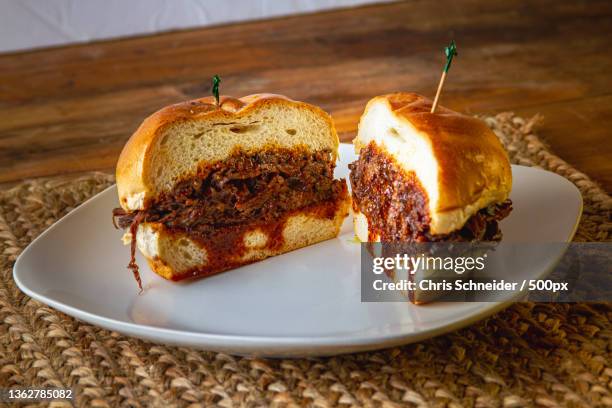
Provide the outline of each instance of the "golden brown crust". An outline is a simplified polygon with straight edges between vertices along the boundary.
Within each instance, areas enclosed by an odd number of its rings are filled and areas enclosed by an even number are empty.
[[[407,121],[430,139],[432,148],[439,165],[439,173],[440,197],[438,211],[442,212],[456,209],[474,203],[485,189],[497,189],[510,192],[512,180],[511,168],[507,154],[498,138],[482,120],[455,112],[439,105],[435,113],[430,113],[432,102],[423,96],[412,93],[396,93],[381,97],[387,99],[395,114]]]
[[[133,200],[139,198],[143,202],[151,198],[152,190],[147,180],[151,176],[147,174],[148,167],[147,163],[152,160],[152,152],[157,140],[164,128],[178,122],[200,120],[213,122],[218,121],[224,121],[228,122],[245,116],[257,109],[267,104],[285,104],[308,110],[320,116],[329,125],[332,135],[335,139],[335,148],[333,154],[337,153],[338,140],[334,125],[330,116],[320,108],[303,102],[294,101],[282,95],[268,94],[254,94],[239,98],[220,96],[220,106],[216,105],[213,97],[207,97],[179,103],[165,107],[146,118],[126,143],[119,157],[116,168],[116,179],[119,195],[120,205],[127,210],[133,210],[144,205],[128,205],[128,199]]]
[[[373,98],[367,105],[364,116],[373,105],[386,104],[396,119],[411,126],[429,144],[437,165],[437,188],[439,195],[436,208],[431,209],[435,216],[436,226],[443,233],[461,226],[466,219],[480,209],[494,202],[502,202],[508,198],[512,184],[511,168],[507,154],[498,138],[482,120],[455,112],[439,105],[435,113],[430,113],[432,102],[423,96],[412,93],[394,93]],[[363,141],[356,139],[355,144],[359,150]]]

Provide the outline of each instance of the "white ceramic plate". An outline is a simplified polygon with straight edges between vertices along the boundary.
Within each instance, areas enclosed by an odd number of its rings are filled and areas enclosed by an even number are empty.
[[[15,264],[14,277],[21,290],[31,297],[84,321],[126,334],[154,341],[238,354],[273,356],[327,355],[375,349],[417,341],[460,328],[502,309],[511,303],[439,303],[422,306],[396,302],[364,303],[360,301],[360,246],[351,242],[352,234],[351,221],[348,217],[338,238],[205,279],[179,284],[165,281],[150,270],[142,257],[137,257],[146,291],[140,296],[131,272],[126,269],[130,250],[119,242],[122,232],[114,229],[111,223],[111,211],[117,204],[116,188],[112,186],[73,211],[42,234],[25,249]],[[562,242],[571,240],[581,214],[582,204],[581,195],[572,183],[555,174],[534,168],[513,166],[514,186],[511,197],[515,210],[501,223],[505,241],[528,242]],[[348,177],[347,164],[356,158],[350,145],[341,145],[337,177]],[[529,272],[539,278],[543,270]]]

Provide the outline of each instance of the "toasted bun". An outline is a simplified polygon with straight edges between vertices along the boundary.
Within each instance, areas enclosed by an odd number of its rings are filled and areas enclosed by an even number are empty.
[[[220,98],[220,106],[216,105],[212,97],[185,102],[163,108],[146,119],[127,142],[118,160],[116,171],[116,179],[121,207],[128,211],[143,209],[146,203],[162,192],[171,190],[177,182],[195,174],[200,166],[228,158],[237,148],[249,152],[279,147],[284,148],[303,147],[310,151],[331,150],[335,162],[338,145],[338,138],[330,116],[319,108],[305,103],[294,101],[280,95],[260,94],[238,99],[224,96]]]
[[[350,204],[350,198],[347,192],[339,198],[333,218],[322,218],[308,212],[298,213],[287,218],[282,231],[283,241],[281,247],[267,245],[268,241],[273,238],[261,229],[248,230],[242,237],[246,251],[241,254],[235,254],[227,253],[226,267],[220,267],[210,268],[208,260],[208,252],[205,245],[198,243],[186,235],[173,233],[169,233],[161,223],[144,223],[139,226],[137,233],[137,246],[143,254],[154,272],[169,280],[180,280],[195,276],[208,276],[216,273],[287,252],[329,239],[337,237],[344,219],[347,215]]]
[[[370,237],[369,230],[369,226],[367,218],[364,214],[357,210],[353,208],[352,213],[353,217],[353,221],[354,231],[356,236],[359,241],[364,242],[380,242],[380,236]]]
[[[511,167],[506,153],[498,138],[482,120],[460,114],[440,106],[434,114],[430,113],[432,101],[413,93],[397,93],[376,97],[369,101],[361,118],[357,137],[353,141],[357,153],[372,141],[385,151],[407,172],[414,172],[428,196],[430,219],[430,233],[435,234],[445,234],[461,228],[469,218],[479,210],[493,203],[502,202],[508,198],[512,184]],[[367,222],[356,220],[367,232]]]

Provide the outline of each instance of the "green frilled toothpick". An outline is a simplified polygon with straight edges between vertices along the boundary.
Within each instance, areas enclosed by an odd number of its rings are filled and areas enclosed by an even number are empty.
[[[220,104],[219,91],[219,85],[221,82],[221,78],[216,73],[212,78],[212,93],[216,101],[217,106],[221,105]]]
[[[439,99],[447,74],[448,70],[449,70],[454,56],[458,55],[456,46],[454,40],[445,48],[446,59],[447,58],[435,97],[430,113],[434,113],[435,112]]]

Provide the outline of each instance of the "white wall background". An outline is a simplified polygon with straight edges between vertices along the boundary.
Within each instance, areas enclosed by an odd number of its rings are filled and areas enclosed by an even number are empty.
[[[0,52],[6,52],[119,37],[152,33],[176,29],[204,26],[338,8],[386,1],[384,0],[0,0]]]

